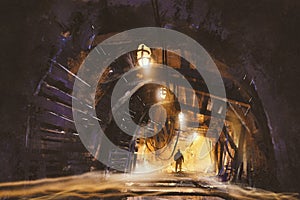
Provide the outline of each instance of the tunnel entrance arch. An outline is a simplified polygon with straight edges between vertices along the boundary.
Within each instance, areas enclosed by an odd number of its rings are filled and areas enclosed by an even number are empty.
[[[38,90],[33,100],[28,131],[30,150],[32,154],[38,149],[37,157],[42,157],[42,162],[40,171],[38,176],[45,177],[57,176],[63,174],[81,173],[96,168],[103,169],[103,166],[95,161],[87,151],[83,148],[78,137],[71,114],[70,105],[73,82],[76,77],[76,67],[70,68],[61,64],[58,60],[51,60],[49,66],[49,70],[42,80]],[[224,70],[223,77],[227,79],[226,88],[232,98],[229,102],[229,111],[228,118],[233,118],[222,131],[222,136],[220,140],[214,148],[215,171],[222,177],[228,170],[232,170],[232,179],[241,180],[243,175],[250,184],[263,173],[272,173],[272,164],[267,159],[268,154],[272,152],[270,144],[259,144],[262,142],[270,140],[269,131],[263,124],[267,123],[264,118],[263,110],[258,102],[259,100],[251,82],[247,77],[240,82],[227,74],[226,70],[227,66],[220,62],[216,61],[221,70]],[[93,117],[100,119],[103,126],[107,126],[113,129],[114,125],[109,121],[111,117],[108,111]],[[60,158],[56,158],[56,163],[64,161],[62,165],[51,168],[55,155],[54,151],[64,151],[68,149],[66,154]],[[209,98],[206,98],[205,92],[199,90],[201,98],[201,106],[209,111]],[[190,65],[183,60],[167,53],[166,58],[171,62],[177,59],[179,63],[177,67]],[[108,93],[104,91],[102,96],[98,96],[98,102],[103,105],[109,100],[106,96]],[[232,131],[243,133],[236,138],[232,138]],[[236,163],[225,163],[230,159],[237,159]],[[229,123],[239,124],[237,128]],[[78,163],[78,158],[82,158],[81,164]],[[264,172],[258,172],[262,166]],[[250,87],[242,87],[250,83]],[[133,58],[128,56],[127,61]],[[109,84],[107,84],[106,88],[110,88]],[[159,49],[157,54],[162,53]],[[158,142],[154,137],[153,141]],[[86,105],[87,109],[91,105]],[[236,153],[230,153],[231,150]],[[103,119],[101,116],[106,115]],[[125,142],[129,143],[130,139]]]

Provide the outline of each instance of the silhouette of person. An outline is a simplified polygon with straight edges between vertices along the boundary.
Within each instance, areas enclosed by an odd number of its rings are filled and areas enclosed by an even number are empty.
[[[182,163],[184,162],[184,158],[181,152],[180,153],[180,149],[179,148],[177,152],[174,156],[174,161],[176,162],[175,165],[175,171],[176,173],[179,166],[179,170],[181,173],[182,169]]]

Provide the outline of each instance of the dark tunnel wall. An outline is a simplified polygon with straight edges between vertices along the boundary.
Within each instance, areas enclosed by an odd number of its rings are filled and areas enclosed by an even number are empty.
[[[216,58],[230,66],[237,79],[241,80],[246,72],[253,79],[268,118],[277,164],[277,174],[280,181],[282,190],[300,191],[298,181],[300,177],[299,170],[300,165],[299,132],[299,97],[297,83],[299,74],[298,61],[300,49],[299,43],[300,2],[296,0],[292,1],[269,0],[251,1],[231,1],[230,3],[216,0],[184,1],[165,1],[160,5],[161,17],[160,22],[164,24],[168,23],[197,37],[202,45]],[[138,4],[128,3],[137,1],[46,1],[1,1],[1,42],[2,46],[1,55],[1,104],[0,162],[4,164],[0,172],[0,181],[18,180],[22,179],[25,147],[25,133],[27,104],[38,82],[45,72],[47,67],[47,60],[56,46],[59,34],[66,29],[71,30],[73,37],[69,44],[66,57],[75,57],[82,47],[83,39],[90,24],[99,24],[96,28],[99,33],[104,33],[123,30],[130,28],[155,25],[150,1],[142,1]]]

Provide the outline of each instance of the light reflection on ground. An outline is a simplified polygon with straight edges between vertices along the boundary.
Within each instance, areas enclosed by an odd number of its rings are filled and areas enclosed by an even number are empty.
[[[116,174],[106,175],[102,172],[90,172],[82,175],[32,181],[26,181],[6,183],[0,183],[0,199],[9,199],[9,198],[42,200],[47,199],[126,199],[130,200],[163,199],[197,199],[204,200],[239,199],[264,199],[268,200],[281,199],[286,199],[291,200],[298,199],[296,194],[292,194],[276,193],[259,189],[247,188],[243,188],[239,186],[230,184],[225,184],[218,181],[213,177],[205,176],[197,174],[189,174],[185,173],[181,174],[154,173],[148,174]]]
[[[140,196],[136,196],[138,197],[128,197],[127,200],[172,200],[183,200],[181,199],[190,200],[223,200],[223,198],[216,197],[202,196],[184,196],[184,198],[181,196],[165,196],[161,197],[157,196],[146,197]]]

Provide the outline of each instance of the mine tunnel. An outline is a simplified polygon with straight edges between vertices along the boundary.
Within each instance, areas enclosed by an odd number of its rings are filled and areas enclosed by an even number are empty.
[[[264,0],[259,4],[231,2],[202,1],[131,1],[105,0],[101,1],[55,1],[22,3],[8,2],[7,6],[22,7],[26,21],[19,26],[29,27],[17,34],[22,41],[24,56],[14,61],[19,70],[13,70],[8,67],[9,76],[2,79],[6,82],[2,84],[5,104],[13,106],[8,117],[3,118],[3,135],[1,143],[1,160],[5,166],[1,169],[0,188],[0,198],[6,199],[19,197],[34,198],[41,196],[47,198],[134,199],[153,194],[153,198],[192,198],[207,196],[217,199],[242,199],[246,196],[250,199],[297,199],[299,190],[299,140],[296,136],[299,132],[297,98],[294,78],[297,71],[295,55],[296,44],[289,41],[295,36],[293,27],[298,21],[299,3],[275,1],[271,6]],[[169,49],[167,40],[153,47],[145,41],[136,43],[135,48],[117,56],[110,62],[99,59],[99,55],[110,57],[110,50],[125,48],[133,39],[128,39],[124,31],[154,26],[161,31],[167,30],[182,33],[199,44],[206,53],[206,64],[197,66],[193,59],[195,55],[204,59],[202,53],[179,47],[187,41],[171,41],[178,44],[178,49]],[[224,96],[211,91],[218,86],[224,89]],[[183,157],[179,168],[175,157],[179,151]],[[83,185],[92,183],[102,186],[94,190]],[[16,82],[15,87],[9,84],[13,72]],[[67,189],[78,186],[64,193],[62,188],[65,181]],[[218,80],[211,78],[220,76],[223,86],[218,85]],[[15,11],[17,18],[23,18],[19,11]],[[148,29],[151,35],[155,35],[155,29]],[[28,187],[28,191],[20,189],[19,185]],[[8,113],[7,107],[3,103],[2,110]],[[90,66],[97,66],[96,74]],[[51,189],[43,188],[48,183]],[[17,95],[9,91],[10,86]],[[198,67],[205,68],[199,73]],[[290,67],[282,71],[282,66]],[[159,33],[156,40],[161,41]],[[279,49],[286,48],[286,53]],[[16,124],[11,121],[17,118]],[[41,189],[34,190],[31,186]],[[270,13],[264,13],[267,8]],[[225,192],[223,186],[228,187]]]

